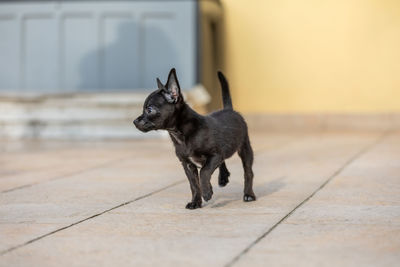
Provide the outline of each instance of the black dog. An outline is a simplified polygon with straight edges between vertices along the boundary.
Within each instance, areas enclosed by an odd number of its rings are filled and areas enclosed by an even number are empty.
[[[189,180],[192,193],[192,201],[187,204],[185,208],[192,209],[200,208],[202,203],[202,196],[206,202],[211,199],[213,192],[210,181],[212,173],[219,167],[219,185],[224,186],[229,182],[228,178],[230,174],[226,167],[224,160],[230,157],[237,151],[242,161],[245,181],[243,201],[254,201],[256,198],[252,188],[253,182],[252,166],[253,162],[253,153],[250,143],[246,124],[242,116],[233,110],[228,84],[223,74],[218,71],[218,76],[221,83],[224,109],[215,112],[207,116],[203,116],[195,112],[184,102],[174,68],[169,74],[166,86],[157,78],[158,89],[150,94],[144,102],[143,113],[134,121],[135,127],[144,132],[161,129],[168,131],[176,150],[176,154],[180,161]],[[198,163],[200,170],[198,173]]]

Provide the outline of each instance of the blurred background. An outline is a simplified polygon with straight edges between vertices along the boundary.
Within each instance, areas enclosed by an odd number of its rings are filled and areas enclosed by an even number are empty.
[[[179,1],[159,0],[145,1],[134,0],[130,1],[0,1],[0,137],[17,139],[32,138],[76,139],[99,138],[134,138],[143,136],[132,126],[132,120],[141,113],[143,100],[156,86],[155,77],[165,81],[170,68],[175,67],[187,100],[198,111],[204,114],[221,107],[220,89],[216,75],[217,70],[223,70],[229,79],[235,109],[245,115],[251,127],[271,129],[315,129],[338,128],[378,129],[400,127],[400,2],[393,0],[328,0],[324,1],[264,0],[241,1],[237,0],[183,0]]]

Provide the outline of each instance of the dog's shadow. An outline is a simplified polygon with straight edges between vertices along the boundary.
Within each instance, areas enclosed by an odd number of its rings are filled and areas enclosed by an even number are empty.
[[[286,184],[284,181],[286,177],[282,176],[271,181],[256,186],[256,190],[255,191],[257,198],[258,199],[272,194],[282,189]],[[230,199],[226,199],[219,202],[218,201],[221,197],[217,197],[214,202],[215,203],[210,203],[210,208],[220,208],[225,206],[232,202],[239,200],[242,200],[243,196],[243,192],[236,192]]]

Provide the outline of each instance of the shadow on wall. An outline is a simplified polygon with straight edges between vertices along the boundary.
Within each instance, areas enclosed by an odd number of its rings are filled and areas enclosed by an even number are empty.
[[[178,53],[173,44],[173,40],[161,28],[150,25],[143,25],[133,22],[127,22],[118,25],[113,38],[111,30],[109,36],[105,35],[103,46],[99,45],[102,48],[88,52],[82,59],[79,65],[79,71],[80,79],[78,85],[78,89],[86,91],[97,90],[151,89],[156,87],[156,77],[158,77],[163,81],[171,68],[181,66]]]

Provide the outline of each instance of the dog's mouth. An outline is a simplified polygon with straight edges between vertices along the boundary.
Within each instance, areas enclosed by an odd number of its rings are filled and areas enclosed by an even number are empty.
[[[139,130],[145,133],[155,129],[156,128],[150,127],[145,127],[141,128],[137,127]]]
[[[142,120],[136,120],[132,123],[134,123],[135,127],[139,130],[143,132],[148,132],[156,129],[155,125],[151,122],[145,122]]]

